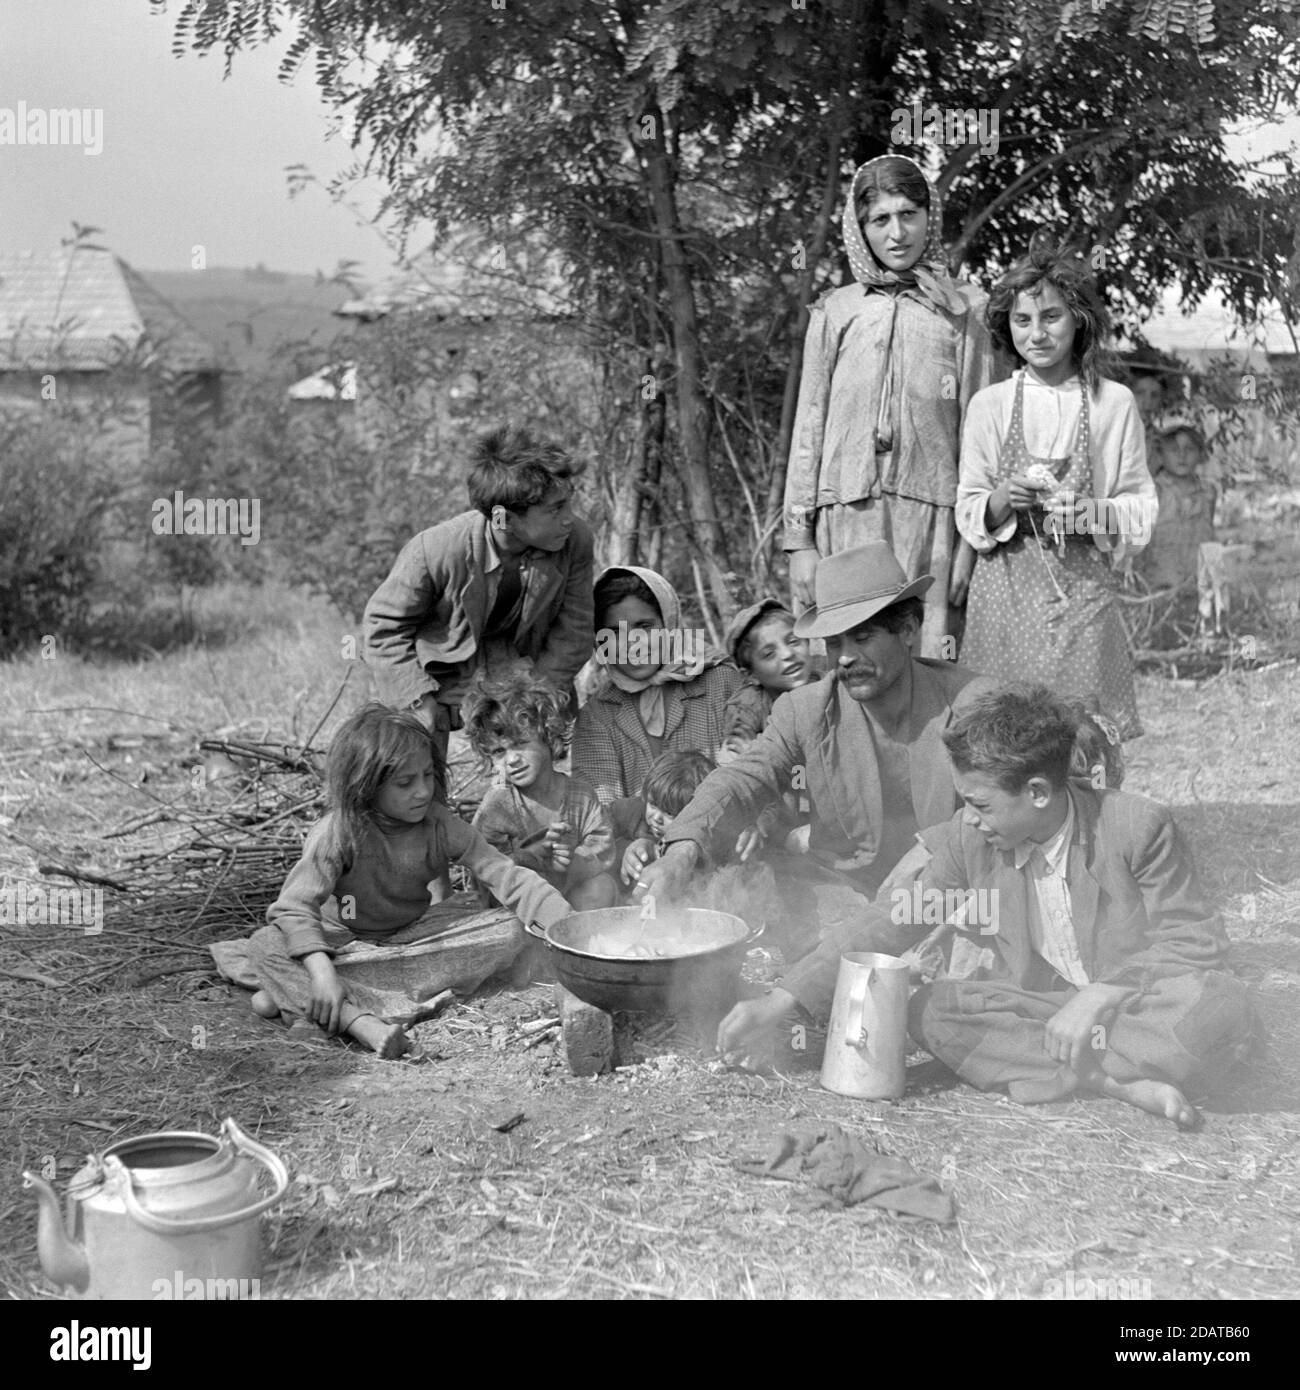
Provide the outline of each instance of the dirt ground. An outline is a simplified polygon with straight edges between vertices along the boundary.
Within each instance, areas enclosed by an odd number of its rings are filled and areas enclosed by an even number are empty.
[[[623,1027],[624,1067],[595,1079],[574,1079],[551,1041],[536,1042],[519,1025],[553,1015],[549,986],[486,990],[414,1030],[429,1064],[386,1063],[351,1045],[301,1041],[249,1012],[246,994],[219,981],[206,956],[203,922],[161,944],[150,921],[121,917],[106,889],[107,929],[91,937],[47,927],[7,928],[0,977],[0,1068],[6,1162],[0,1172],[0,1285],[12,1299],[56,1297],[35,1259],[35,1206],[18,1173],[54,1162],[60,1188],[90,1153],[133,1134],[170,1129],[214,1131],[227,1114],[279,1154],[295,1176],[283,1204],[269,1216],[262,1298],[1049,1298],[1065,1296],[1280,1300],[1300,1294],[1300,737],[1300,671],[1292,664],[1190,684],[1143,677],[1138,691],[1148,734],[1128,748],[1128,786],[1173,805],[1234,939],[1234,968],[1254,987],[1271,1036],[1269,1053],[1208,1104],[1205,1130],[1192,1136],[1115,1102],[1093,1099],[1031,1110],[969,1090],[920,1053],[912,1059],[907,1096],[896,1104],[850,1101],[819,1089],[819,1035],[768,1078],[728,1070],[669,1019]],[[193,750],[188,733],[107,710],[33,716],[28,709],[58,706],[15,666],[0,685],[0,873],[34,879],[37,862],[92,864],[111,875],[124,842],[102,834],[185,785]],[[956,1197],[960,1220],[946,1227],[865,1208],[835,1209],[810,1188],[748,1176],[736,1168],[794,1120],[832,1121],[937,1180]],[[775,960],[755,952],[746,971],[756,981],[775,972]],[[140,710],[165,719],[176,712],[162,699]]]

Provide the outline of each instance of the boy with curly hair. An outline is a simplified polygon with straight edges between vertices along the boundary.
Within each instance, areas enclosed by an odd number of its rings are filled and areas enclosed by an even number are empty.
[[[613,830],[593,788],[556,770],[555,761],[563,757],[572,726],[562,696],[544,680],[517,675],[503,682],[477,682],[468,694],[464,708],[465,733],[473,750],[493,765],[497,777],[474,815],[473,824],[486,840],[521,867],[532,869],[560,892],[575,910],[609,907],[617,900]]]

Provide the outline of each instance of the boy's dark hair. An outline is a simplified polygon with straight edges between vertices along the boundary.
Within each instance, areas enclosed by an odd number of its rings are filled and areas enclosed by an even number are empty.
[[[660,755],[652,765],[642,786],[642,800],[647,804],[652,804],[667,814],[675,816],[683,811],[704,779],[715,769],[715,763],[705,754],[694,750]]]
[[[1010,319],[1018,294],[1037,295],[1045,283],[1057,289],[1075,322],[1075,336],[1071,347],[1072,361],[1088,388],[1097,390],[1110,331],[1110,318],[1087,261],[1081,254],[1058,245],[1050,235],[1036,232],[1027,255],[1018,260],[992,289],[985,312],[986,322],[995,343],[1015,362],[1019,357],[1011,335]]]
[[[567,482],[581,474],[586,466],[575,460],[557,444],[538,440],[522,428],[505,426],[482,435],[475,445],[467,486],[471,505],[488,518],[495,506],[502,506],[513,512],[522,512],[544,500],[557,484]]]
[[[471,687],[461,708],[464,732],[473,750],[483,759],[494,745],[522,743],[535,738],[548,746],[553,759],[561,758],[567,746],[572,723],[567,711],[567,700],[548,682],[539,678],[520,675],[501,681],[478,680]]]
[[[1032,777],[1043,777],[1055,790],[1064,787],[1070,774],[1078,722],[1071,709],[1043,685],[997,690],[977,700],[942,736],[954,766],[961,773],[980,773],[992,779],[1002,790],[1018,794]]]
[[[624,570],[615,570],[602,576],[594,586],[594,607],[595,629],[598,633],[608,627],[606,619],[610,609],[627,597],[635,597],[646,603],[662,617],[659,604],[649,586],[636,575]]]

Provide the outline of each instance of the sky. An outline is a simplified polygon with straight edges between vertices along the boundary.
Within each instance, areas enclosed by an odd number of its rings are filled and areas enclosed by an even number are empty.
[[[343,259],[357,261],[365,278],[382,279],[394,265],[395,255],[365,218],[379,203],[375,182],[359,195],[362,215],[332,203],[323,188],[313,186],[291,200],[285,169],[304,164],[324,183],[354,161],[346,138],[332,132],[330,111],[320,99],[310,67],[288,85],[277,80],[276,69],[287,43],[237,54],[231,79],[222,80],[222,54],[173,56],[170,43],[181,0],[168,0],[160,10],[145,0],[0,0],[0,124],[6,111],[78,108],[102,113],[102,152],[88,155],[82,146],[6,144],[0,127],[0,250],[55,250],[75,221],[102,229],[101,242],[141,270],[196,269],[194,247],[202,247],[205,265],[332,273]],[[1248,157],[1290,143],[1300,136],[1300,118],[1293,117],[1277,129],[1240,135],[1228,147]]]
[[[102,152],[84,151],[94,124],[82,127],[83,146],[0,144],[0,250],[56,250],[75,222],[103,229],[100,241],[139,269],[174,270],[193,268],[193,247],[203,246],[207,266],[266,266],[274,270],[331,273],[342,259],[358,261],[371,279],[386,275],[395,259],[376,230],[314,186],[290,200],[285,169],[303,163],[323,181],[354,162],[346,137],[331,135],[330,112],[320,99],[310,67],[287,86],[275,77],[286,43],[237,55],[230,80],[222,80],[223,55],[173,57],[170,44],[180,0],[169,0],[161,14],[145,0],[0,0],[0,120],[23,101],[28,109],[102,110]]]

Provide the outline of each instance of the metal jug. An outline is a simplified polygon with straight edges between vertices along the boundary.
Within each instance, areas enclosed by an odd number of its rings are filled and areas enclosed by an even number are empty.
[[[827,1090],[858,1098],[881,1099],[902,1097],[905,1087],[909,966],[897,957],[876,953],[848,953],[842,956],[831,1013],[820,1081]]]
[[[66,1227],[52,1186],[31,1172],[23,1172],[24,1185],[35,1190],[39,1205],[38,1252],[46,1276],[86,1299],[223,1298],[256,1297],[261,1265],[260,1214],[280,1201],[289,1183],[286,1167],[276,1155],[250,1139],[227,1117],[217,1138],[197,1132],[161,1132],[125,1140],[90,1158],[68,1185]],[[271,1173],[275,1189],[264,1197],[259,1191],[259,1164]]]

